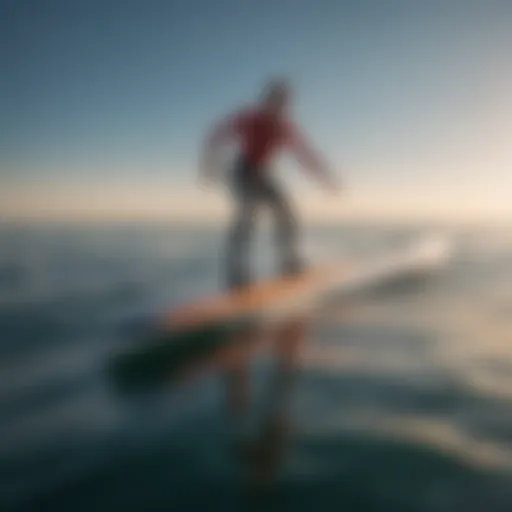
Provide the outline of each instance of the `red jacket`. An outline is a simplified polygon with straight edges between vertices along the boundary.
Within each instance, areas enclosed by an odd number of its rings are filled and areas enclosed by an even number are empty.
[[[322,167],[318,158],[310,148],[300,130],[288,119],[276,119],[267,115],[264,111],[254,108],[242,110],[231,116],[215,127],[210,138],[210,143],[214,144],[228,136],[233,136],[239,140],[243,155],[251,167],[259,168],[264,167],[269,163],[279,150],[286,148],[293,151],[302,164],[314,170],[318,170]]]

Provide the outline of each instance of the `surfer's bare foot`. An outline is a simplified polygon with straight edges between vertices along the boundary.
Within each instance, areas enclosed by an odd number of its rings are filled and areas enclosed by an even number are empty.
[[[248,287],[251,283],[251,279],[245,275],[233,274],[228,277],[227,282],[227,286],[228,290],[235,291],[241,291]]]
[[[285,262],[282,266],[282,274],[285,276],[293,276],[298,275],[304,272],[308,268],[305,262],[299,259],[295,259]]]

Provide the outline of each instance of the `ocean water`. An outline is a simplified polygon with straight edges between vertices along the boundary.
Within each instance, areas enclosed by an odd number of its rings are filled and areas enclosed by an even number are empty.
[[[512,510],[512,231],[501,229],[446,229],[456,248],[453,261],[436,276],[409,286],[397,286],[320,314],[310,326],[292,387],[278,406],[284,418],[284,450],[266,492],[250,497],[244,491],[244,468],[235,446],[235,428],[227,412],[224,376],[216,371],[142,397],[120,397],[114,392],[105,373],[105,360],[122,335],[121,324],[136,316],[180,304],[219,289],[224,239],[221,229],[158,225],[40,225],[2,225],[0,238],[0,510],[40,511],[280,510],[301,511],[455,511],[496,512]],[[355,259],[397,246],[429,226],[344,225],[309,228],[303,238],[309,257]],[[261,425],[268,405],[274,397],[268,387],[274,359],[265,352],[251,364],[254,406],[248,424]],[[272,251],[264,232],[253,249],[259,272],[271,270]]]

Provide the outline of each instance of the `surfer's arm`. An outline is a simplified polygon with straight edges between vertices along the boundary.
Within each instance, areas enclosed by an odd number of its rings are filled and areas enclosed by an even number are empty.
[[[218,153],[221,147],[225,143],[236,136],[239,131],[242,121],[242,115],[238,113],[225,118],[213,126],[206,137],[201,157],[201,173],[203,178],[210,179],[215,178],[218,172],[218,168],[217,161]]]
[[[334,178],[328,170],[326,165],[317,153],[317,152],[313,150],[308,140],[297,127],[290,125],[287,130],[287,143],[289,147],[293,152],[296,158],[300,164],[318,177],[322,182],[330,187],[336,186]]]

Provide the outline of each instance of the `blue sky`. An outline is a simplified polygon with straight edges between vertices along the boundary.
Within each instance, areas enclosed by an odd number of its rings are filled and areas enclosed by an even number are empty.
[[[461,194],[468,203],[485,193],[489,204],[499,202],[506,210],[509,200],[511,159],[507,137],[512,131],[512,71],[512,2],[457,0],[446,1],[392,0],[159,0],[76,0],[10,0],[2,2],[0,49],[4,76],[0,100],[1,188],[25,198],[61,188],[84,185],[90,190],[123,185],[125,194],[138,194],[144,184],[149,198],[152,187],[194,185],[198,147],[209,124],[220,115],[256,97],[268,77],[283,74],[293,79],[297,90],[297,118],[335,169],[344,173],[353,190],[430,191],[433,198],[440,191],[445,201],[457,201]]]

